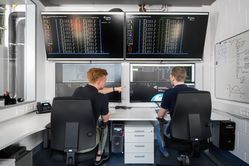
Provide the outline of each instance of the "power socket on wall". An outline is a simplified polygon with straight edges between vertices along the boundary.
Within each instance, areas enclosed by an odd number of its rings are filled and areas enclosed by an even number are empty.
[[[240,108],[240,114],[241,116],[249,118],[249,111],[245,108]]]
[[[35,104],[33,103],[29,104],[27,107],[27,111],[29,112],[34,111],[34,108]]]

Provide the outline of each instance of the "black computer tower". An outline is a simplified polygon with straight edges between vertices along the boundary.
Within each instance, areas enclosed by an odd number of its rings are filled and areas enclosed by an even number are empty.
[[[212,126],[212,143],[216,146],[223,150],[234,150],[235,140],[235,126],[236,128],[235,122],[231,121],[220,121],[218,122],[214,122]]]
[[[111,130],[111,152],[114,153],[123,153],[124,151],[124,123],[122,122],[118,122],[120,123],[112,123]]]

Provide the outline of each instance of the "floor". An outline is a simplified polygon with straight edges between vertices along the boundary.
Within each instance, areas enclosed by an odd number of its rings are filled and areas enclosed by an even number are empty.
[[[173,150],[169,150],[169,152],[170,156],[166,158],[162,156],[157,147],[156,145],[155,147],[155,166],[162,166],[166,165],[173,166],[179,166],[182,164],[175,158],[178,156],[178,152]],[[203,154],[201,154],[199,158],[191,158],[191,166],[214,166],[216,165]],[[112,154],[111,158],[110,159],[105,165],[103,163],[103,166],[125,166],[124,162],[124,158],[122,154]],[[129,164],[129,166],[151,166],[151,164]]]
[[[182,165],[177,161],[176,157],[178,156],[178,152],[177,152],[173,150],[169,150],[169,152],[170,156],[166,158],[161,155],[156,145],[155,146],[155,164],[151,165],[153,164],[128,164],[128,166],[162,166],[166,165],[173,166],[178,166]],[[50,161],[49,156],[49,151],[46,149],[42,149],[34,155],[33,162],[33,166],[54,166],[57,165]],[[215,162],[214,164],[206,155],[202,154],[201,154],[199,158],[191,158],[191,166],[215,166]],[[102,164],[102,166],[125,166],[123,154],[112,154],[108,162]]]

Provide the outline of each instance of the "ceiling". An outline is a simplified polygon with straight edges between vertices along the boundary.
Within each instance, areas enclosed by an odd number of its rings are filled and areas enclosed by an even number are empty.
[[[167,4],[167,6],[195,6],[210,5],[216,0],[40,0],[43,4],[45,6],[57,6],[66,5],[89,4],[147,4],[151,5],[162,4]]]

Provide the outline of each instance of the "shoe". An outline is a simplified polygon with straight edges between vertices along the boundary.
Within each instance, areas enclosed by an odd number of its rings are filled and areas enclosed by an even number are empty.
[[[186,155],[181,155],[177,157],[177,160],[181,162],[185,160],[189,160],[189,157]]]
[[[97,166],[100,165],[105,161],[106,161],[111,157],[108,155],[103,154],[102,153],[101,158],[99,161],[95,161],[95,165]],[[99,154],[98,156],[100,156]]]
[[[101,160],[102,159],[104,161],[105,161],[109,160],[110,156],[106,154],[102,154]]]
[[[181,155],[177,157],[177,160],[181,162],[184,160],[184,157],[185,156]]]
[[[160,147],[159,149],[162,155],[167,158],[169,155],[168,151],[164,148]]]
[[[181,162],[183,166],[184,165],[190,165],[190,160],[188,156],[186,155],[181,155],[177,157],[177,160]]]

